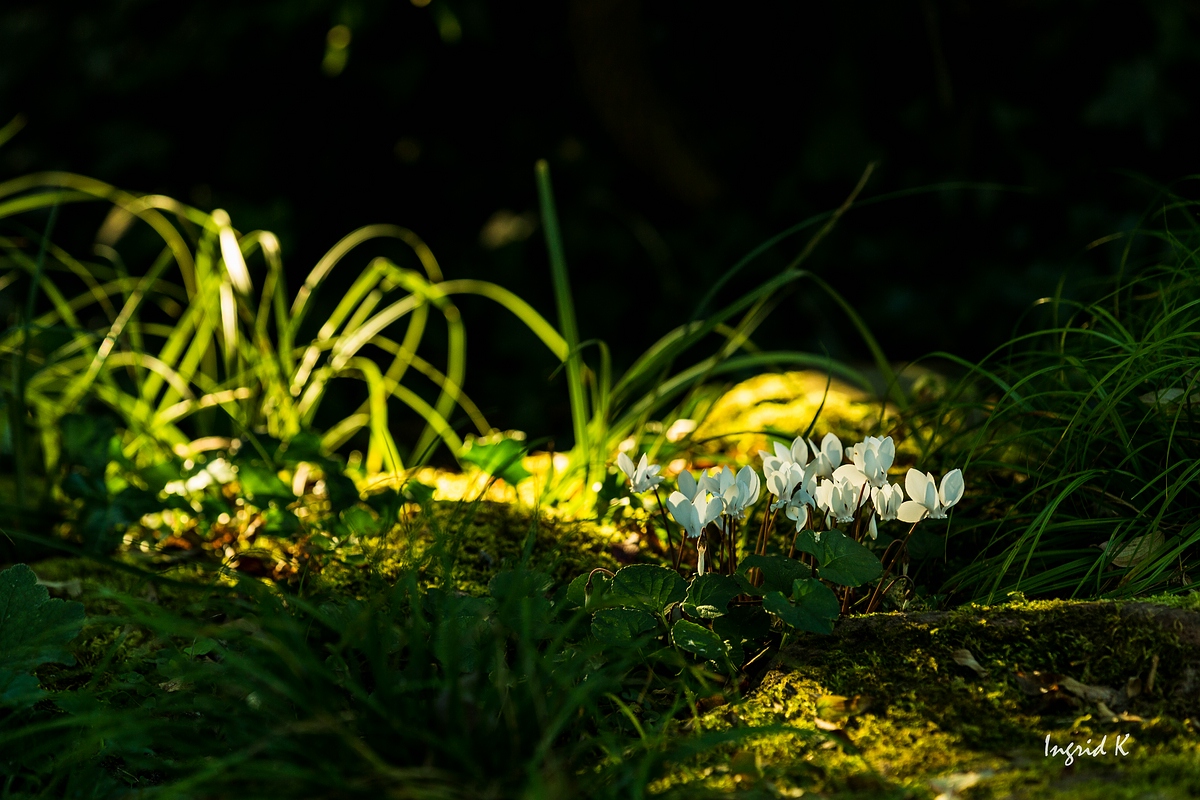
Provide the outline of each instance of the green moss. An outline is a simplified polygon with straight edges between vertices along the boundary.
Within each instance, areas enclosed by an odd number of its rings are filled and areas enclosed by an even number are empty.
[[[1200,715],[1200,685],[1194,665],[1200,657],[1200,615],[1163,604],[1018,602],[994,607],[969,606],[948,613],[911,616],[880,615],[843,621],[834,637],[801,635],[783,647],[777,665],[743,701],[716,709],[700,719],[703,731],[787,724],[796,734],[766,736],[749,745],[719,747],[675,768],[651,789],[666,796],[694,796],[712,792],[742,796],[792,796],[801,791],[836,797],[933,797],[956,786],[960,797],[1186,797],[1200,794],[1200,745],[1193,718]],[[1137,694],[1113,711],[1124,711],[1124,719],[1102,713],[1094,701],[1073,701],[1068,693],[1032,696],[1023,693],[1015,673],[1050,672],[1091,685],[1123,690],[1132,677],[1146,683],[1156,655],[1154,691]],[[824,733],[816,723],[817,698],[828,695],[857,696],[865,711],[836,721],[844,733]],[[1067,769],[1064,756],[1045,757],[1045,736],[1055,745],[1096,746],[1106,734],[1106,756],[1080,757]],[[982,676],[954,661],[954,652],[966,648],[988,673]],[[756,769],[741,775],[731,765],[749,749],[754,753]],[[1128,734],[1125,757],[1114,754],[1114,737]]]
[[[529,546],[529,567],[549,572],[558,584],[565,584],[578,575],[598,566],[614,569],[618,566],[609,549],[623,537],[614,530],[579,521],[565,521],[545,514],[539,515],[511,504],[481,501],[475,503],[433,502],[382,537],[362,538],[363,559],[330,559],[314,579],[321,591],[359,595],[370,580],[393,581],[406,570],[415,568],[422,584],[443,586],[474,595],[486,595],[488,582],[501,568],[518,566]]]

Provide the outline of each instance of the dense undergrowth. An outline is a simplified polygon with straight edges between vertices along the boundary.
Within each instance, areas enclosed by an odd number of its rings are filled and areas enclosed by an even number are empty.
[[[1152,789],[1156,773],[1195,787],[1193,641],[1104,605],[971,606],[886,628],[863,609],[933,612],[963,600],[1012,600],[1011,591],[1044,597],[1125,598],[1165,592],[1186,608],[1197,583],[1200,281],[1194,205],[1172,199],[1139,229],[1124,234],[1118,279],[1087,302],[1052,297],[1034,309],[1018,336],[953,381],[894,373],[865,322],[833,292],[875,357],[882,393],[860,372],[820,357],[759,349],[753,330],[799,280],[830,290],[799,265],[855,201],[786,232],[817,231],[790,267],[721,309],[669,332],[623,375],[613,377],[604,344],[579,340],[547,172],[538,172],[561,331],[502,287],[445,279],[425,245],[402,228],[366,227],[335,246],[292,296],[271,234],[239,234],[224,213],[205,214],[166,198],[133,196],[73,175],[43,175],[0,184],[2,288],[13,318],[0,341],[5,375],[4,563],[31,562],[0,573],[0,773],[5,797],[632,797],[687,794],[932,796],[937,773],[970,774],[978,796],[1069,790],[1047,763],[1028,764],[1031,729],[1060,738],[1136,723],[1142,755],[1118,766]],[[791,550],[767,537],[773,518],[755,486],[716,538],[723,572],[686,581],[670,568],[683,551],[661,496],[626,492],[616,454],[647,451],[673,476],[750,461],[757,447],[798,442],[830,429],[891,447],[880,481],[915,465],[966,474],[950,521],[878,536],[860,500],[841,527],[797,523]],[[521,434],[495,432],[464,393],[465,325],[451,297],[480,293],[510,308],[564,364],[576,439],[569,453],[534,452]],[[378,238],[401,240],[420,269],[376,256],[319,327],[306,320],[314,294],[350,251]],[[60,208],[100,199],[110,203],[88,262],[53,244]],[[768,384],[794,385],[793,366],[824,369],[812,401],[770,397]],[[444,320],[449,359],[442,369],[416,354],[432,317]],[[443,445],[463,470],[457,477],[422,466]],[[398,410],[418,420],[410,447],[392,437]],[[1123,683],[1124,700],[1057,688]],[[362,389],[346,404],[330,386],[341,380]],[[1132,680],[1155,682],[1168,689],[1129,696]],[[860,393],[854,414],[838,416],[850,389],[835,374]],[[734,500],[752,478],[728,474]],[[125,265],[136,257],[152,266],[135,277]],[[750,377],[730,390],[722,376]]]

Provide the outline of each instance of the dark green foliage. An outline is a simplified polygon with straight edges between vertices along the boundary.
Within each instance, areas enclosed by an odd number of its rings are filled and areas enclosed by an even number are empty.
[[[878,578],[882,572],[882,566],[878,557],[865,547],[834,528],[820,534],[820,540],[810,552],[816,557],[818,564],[818,574],[822,578],[843,586],[862,586]]]
[[[37,584],[37,577],[27,565],[16,565],[0,573],[0,708],[21,709],[32,705],[44,695],[33,672],[38,666],[49,663],[72,663],[74,659],[67,646],[77,635],[84,622],[84,613],[82,604],[50,598],[47,589]]]
[[[684,580],[672,569],[651,565],[632,565],[618,571],[611,584],[607,600],[612,603],[644,610],[654,614],[661,615],[666,607],[672,603],[683,601],[686,594],[687,586]]]
[[[19,762],[6,761],[10,789],[36,796],[58,795],[83,776],[97,781],[97,797],[117,797],[128,788],[156,786],[197,796],[364,797],[400,792],[408,798],[507,796],[550,791],[553,796],[618,796],[624,777],[616,770],[579,783],[576,772],[603,748],[629,742],[608,720],[605,696],[619,691],[626,664],[620,652],[607,652],[600,667],[593,644],[573,643],[578,617],[547,599],[548,580],[540,573],[520,570],[496,575],[488,598],[462,597],[435,589],[421,591],[411,574],[393,587],[378,585],[363,599],[344,599],[316,605],[243,582],[235,593],[198,599],[197,615],[173,612],[155,604],[123,596],[124,617],[92,620],[90,636],[114,641],[98,664],[92,656],[82,675],[92,675],[86,687],[68,688],[69,682],[49,695],[55,706],[0,718],[0,752],[30,754]],[[8,601],[5,619],[41,632],[38,638],[15,638],[6,622],[0,629],[4,673],[70,657],[62,648],[83,622],[81,606],[47,598],[26,566],[0,574],[0,598]]]
[[[475,465],[488,474],[500,479],[514,486],[532,474],[523,467],[521,459],[526,455],[526,450],[522,443],[512,439],[506,438],[491,444],[482,444],[476,442],[463,450],[459,457],[461,461]]]
[[[909,422],[926,459],[961,466],[973,485],[942,547],[949,552],[952,572],[943,588],[993,601],[1016,589],[1028,594],[1126,597],[1160,590],[1181,591],[1195,586],[1200,562],[1200,265],[1194,203],[1167,196],[1154,218],[1119,238],[1121,272],[1097,301],[1079,303],[1056,294],[1036,309],[1035,323],[978,365],[946,396],[915,411]]]
[[[783,592],[775,591],[768,592],[764,597],[763,606],[765,610],[777,616],[790,626],[799,630],[828,634],[833,632],[833,624],[839,616],[839,606],[837,598],[830,589],[816,579],[805,578],[795,580],[790,602]]]
[[[734,577],[710,573],[694,579],[689,586],[682,607],[684,612],[690,616],[708,619],[723,616],[726,612],[729,602],[743,592],[742,587]]]

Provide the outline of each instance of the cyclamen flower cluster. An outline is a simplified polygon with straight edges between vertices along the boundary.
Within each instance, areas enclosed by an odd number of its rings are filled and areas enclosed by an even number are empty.
[[[934,519],[946,518],[945,511],[961,499],[964,487],[961,470],[955,469],[944,477],[939,492],[932,475],[909,469],[905,484],[911,499],[905,502],[902,486],[888,482],[888,473],[895,459],[895,444],[891,437],[879,438],[869,436],[845,452],[838,437],[829,432],[819,446],[798,436],[789,448],[776,442],[773,454],[759,450],[769,491],[777,498],[771,509],[785,508],[787,517],[795,521],[797,530],[804,528],[812,512],[820,511],[825,527],[853,522],[861,510],[870,508],[868,532],[872,539],[877,538],[877,523],[897,519],[914,524],[927,516]],[[843,464],[843,455],[848,455],[851,463]]]
[[[699,538],[705,527],[723,514],[733,519],[742,519],[749,507],[757,501],[760,493],[760,480],[758,474],[749,466],[744,467],[735,475],[727,466],[712,474],[702,472],[698,482],[687,470],[681,473],[678,480],[679,489],[671,494],[666,501],[671,515],[685,530],[689,538]]]
[[[759,450],[768,493],[774,498],[768,510],[780,512],[794,523],[797,532],[809,527],[818,538],[821,530],[868,519],[866,535],[877,538],[877,523],[895,520],[914,524],[925,518],[942,519],[964,494],[962,470],[953,469],[937,484],[933,475],[914,468],[908,471],[903,488],[887,480],[897,452],[892,437],[868,437],[846,450],[836,435],[829,433],[818,444],[798,436],[789,447],[776,442],[773,453]],[[701,535],[709,525],[721,519],[720,531],[731,536],[733,527],[759,499],[761,484],[758,474],[748,465],[735,473],[728,466],[700,474],[699,480],[685,470],[678,476],[678,488],[665,501],[671,516],[684,530],[687,538],[697,540],[699,574],[704,572],[706,545]],[[640,493],[654,488],[663,481],[658,466],[648,464],[647,455],[642,455],[636,467],[624,452],[618,458],[618,466],[628,476],[632,490]]]

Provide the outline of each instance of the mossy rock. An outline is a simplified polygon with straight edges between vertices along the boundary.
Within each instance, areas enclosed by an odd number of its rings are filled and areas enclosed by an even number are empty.
[[[613,553],[625,535],[587,521],[566,520],[508,503],[481,501],[470,503],[433,501],[382,537],[363,541],[366,558],[354,562],[330,560],[316,579],[322,591],[356,595],[371,577],[392,581],[406,569],[416,569],[422,584],[444,585],[475,596],[486,594],[488,582],[501,568],[517,566],[528,550],[529,566],[549,573],[556,583],[563,584],[595,567],[618,568]]]
[[[696,441],[708,442],[708,448],[745,460],[767,446],[766,430],[790,437],[802,434],[816,420],[814,431],[818,440],[827,432],[834,432],[845,440],[857,440],[879,429],[882,411],[884,430],[897,418],[897,410],[889,404],[883,404],[866,391],[817,371],[793,371],[759,375],[735,385],[716,401],[692,437]]]
[[[761,684],[742,701],[713,709],[700,719],[701,730],[743,730],[748,737],[740,746],[726,745],[676,767],[652,788],[666,796],[695,798],[709,793],[747,797],[799,796],[810,792],[822,797],[1002,798],[1007,797],[1111,798],[1200,796],[1200,605],[1195,597],[1181,602],[1018,602],[992,607],[969,606],[954,611],[914,615],[874,615],[841,621],[832,638],[805,634],[787,642]],[[1093,749],[1103,742],[1104,755],[1075,755],[1069,767],[1065,754],[1046,750],[1073,744]],[[753,727],[787,725],[794,733],[755,736]],[[965,651],[975,658],[975,668],[963,665]]]

